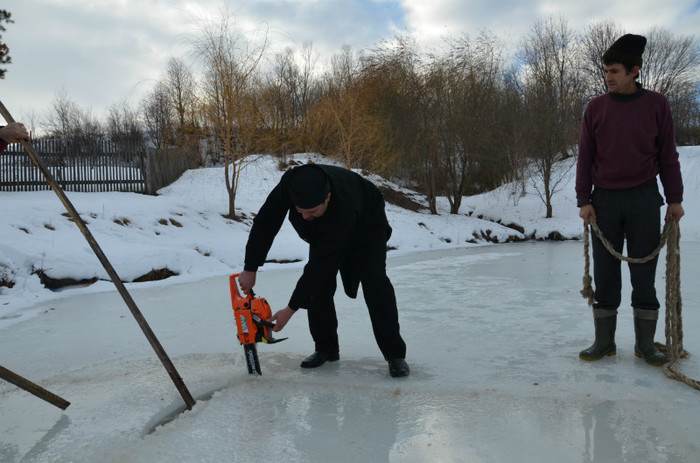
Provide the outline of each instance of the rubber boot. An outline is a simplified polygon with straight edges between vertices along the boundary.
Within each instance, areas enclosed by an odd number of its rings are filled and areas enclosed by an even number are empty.
[[[635,347],[635,356],[642,358],[649,364],[655,366],[660,366],[668,362],[667,356],[658,350],[654,342],[654,338],[656,329],[658,314],[658,310],[648,310],[634,309],[634,324],[636,340]]]
[[[614,339],[616,330],[617,310],[598,309],[594,309],[595,342],[589,348],[580,352],[579,358],[588,361],[594,361],[599,360],[606,356],[612,356],[616,355],[616,347]]]

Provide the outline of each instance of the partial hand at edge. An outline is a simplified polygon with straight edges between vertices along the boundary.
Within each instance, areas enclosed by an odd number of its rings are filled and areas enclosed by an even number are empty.
[[[16,143],[23,139],[30,140],[30,135],[23,124],[18,122],[11,122],[5,126],[0,129],[0,139],[4,140],[8,143]]]
[[[587,204],[580,207],[579,211],[579,215],[583,220],[586,226],[590,224],[591,218],[595,221],[597,221],[597,216],[594,208],[592,204]]]
[[[684,210],[681,203],[672,203],[668,205],[665,217],[665,221],[669,221],[673,216],[678,224],[681,218],[685,215]]]
[[[271,329],[275,332],[279,332],[284,328],[295,312],[295,311],[288,306],[276,312],[268,321],[271,322],[276,322],[275,327]]]

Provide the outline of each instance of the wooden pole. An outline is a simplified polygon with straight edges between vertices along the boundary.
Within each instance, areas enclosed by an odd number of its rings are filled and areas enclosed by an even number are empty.
[[[98,258],[114,284],[164,366],[181,395],[188,409],[192,409],[195,401],[169,358],[118,275],[73,205],[60,187],[40,156],[34,150],[31,142],[24,140],[20,141],[33,161],[44,176],[65,207]],[[15,122],[11,115],[0,100],[0,113],[8,123]]]
[[[71,404],[69,402],[21,376],[1,366],[0,367],[0,378],[5,380],[38,397],[65,411],[65,409]]]

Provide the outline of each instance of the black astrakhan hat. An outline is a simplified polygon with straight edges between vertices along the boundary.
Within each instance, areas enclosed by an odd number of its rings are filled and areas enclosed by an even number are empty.
[[[294,168],[289,183],[289,189],[291,198],[294,205],[302,209],[310,209],[320,205],[324,202],[330,190],[330,184],[326,174],[321,167],[313,164],[306,165]]]
[[[625,34],[613,43],[607,51],[603,55],[603,62],[607,64],[612,63],[618,63],[629,66],[642,66],[643,61],[642,56],[647,41],[645,37],[639,35],[629,34]]]

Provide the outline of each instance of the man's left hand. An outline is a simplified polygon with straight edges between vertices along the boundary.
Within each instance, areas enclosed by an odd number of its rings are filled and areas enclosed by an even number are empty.
[[[280,332],[286,325],[293,315],[294,315],[295,311],[288,306],[274,314],[268,321],[271,322],[276,322],[275,326],[271,329],[275,332]]]
[[[665,221],[669,221],[673,216],[678,224],[680,220],[684,214],[684,210],[681,203],[672,203],[668,205],[665,217]]]

